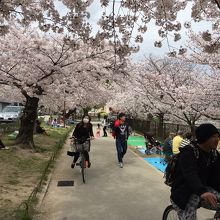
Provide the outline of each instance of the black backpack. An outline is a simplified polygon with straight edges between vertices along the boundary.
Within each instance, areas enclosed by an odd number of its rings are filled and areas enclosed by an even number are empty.
[[[165,170],[164,176],[165,180],[165,182],[164,183],[169,186],[172,187],[172,185],[174,181],[176,174],[176,168],[178,161],[178,160],[180,153],[173,155],[169,161]],[[194,150],[194,154],[196,159],[200,158],[199,157],[199,154],[198,147],[194,146],[190,144],[190,145],[185,146],[188,147],[192,147]]]
[[[165,182],[164,183],[169,186],[172,187],[173,182],[175,177],[175,171],[176,165],[178,161],[179,154],[176,154],[172,156],[168,163],[164,173]]]

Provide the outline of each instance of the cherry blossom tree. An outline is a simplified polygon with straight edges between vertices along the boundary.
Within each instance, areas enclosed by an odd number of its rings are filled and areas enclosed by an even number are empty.
[[[57,33],[62,33],[66,28],[69,32],[73,32],[74,36],[79,35],[85,39],[87,39],[90,33],[90,28],[86,20],[88,16],[87,8],[91,4],[91,0],[87,1],[79,0],[71,1],[73,0],[62,0],[62,5],[67,8],[67,12],[63,15],[60,11],[58,1],[52,0],[0,0],[0,33],[3,34],[7,33],[9,26],[8,21],[13,18],[16,18],[17,21],[25,25],[29,25],[33,23],[37,23],[40,30],[45,31],[45,32],[51,30]]]
[[[220,41],[219,43],[220,37],[220,33],[219,35],[220,27],[218,26],[214,26],[214,30],[212,34],[208,31],[198,34],[194,33],[191,29],[190,34],[190,40],[187,45],[190,51],[190,54],[179,57],[187,62],[192,63],[196,63],[203,67],[204,71],[203,81],[197,82],[202,85],[205,92],[200,99],[205,101],[209,109],[208,112],[203,111],[203,115],[208,118],[215,120],[220,120],[220,115],[218,109],[220,105],[220,60]]]
[[[1,35],[0,42],[1,49],[0,56],[0,84],[19,90],[25,99],[25,108],[17,141],[25,145],[34,147],[33,140],[33,129],[36,117],[39,100],[56,108],[60,108],[65,100],[73,106],[86,106],[106,102],[111,95],[110,88],[117,94],[117,100],[123,103],[123,108],[128,109],[136,114],[150,112],[162,118],[166,115],[170,115],[189,124],[192,129],[196,121],[201,117],[219,118],[215,111],[219,106],[219,52],[220,0],[193,0],[189,1],[183,0],[154,0],[146,3],[139,0],[124,0],[118,1],[100,0],[103,10],[102,16],[99,20],[100,29],[92,36],[88,10],[93,1],[75,0],[59,0],[67,9],[64,16],[57,7],[58,2],[53,0],[24,0],[0,0],[0,31]],[[169,45],[168,36],[173,36],[174,41],[178,41],[181,37],[180,31],[183,25],[179,22],[177,16],[180,11],[186,8],[190,5],[192,9],[191,18],[184,24],[185,28],[190,28],[190,21],[198,22],[203,20],[212,21],[214,30],[210,33],[205,30],[198,35],[191,35],[195,48],[189,48],[193,50],[191,58],[195,63],[201,63],[209,65],[213,70],[203,75],[189,64],[173,60],[156,60],[145,61],[132,68],[126,66],[126,57],[133,52],[137,52],[143,40],[143,35],[148,29],[148,24],[153,20],[158,28],[158,33],[162,40],[154,42],[155,47],[161,47],[164,40]],[[186,48],[180,48],[179,54],[186,54]],[[30,25],[37,26],[36,31],[26,26]],[[170,51],[169,56],[176,56],[176,51]],[[129,75],[134,82],[134,85],[128,80]],[[133,105],[126,106],[128,99]],[[12,24],[19,22],[20,26]],[[48,34],[43,34],[40,30]],[[50,35],[51,31],[55,32]]]
[[[13,86],[20,90],[26,100],[24,113],[21,119],[21,125],[17,139],[17,143],[21,143],[25,146],[34,146],[33,141],[33,132],[35,120],[37,116],[37,109],[39,100],[43,96],[50,96],[57,97],[58,103],[62,97],[69,95],[81,96],[76,103],[83,100],[88,94],[92,95],[93,87],[97,91],[96,87],[100,85],[105,85],[105,80],[111,79],[112,72],[111,70],[113,54],[111,48],[107,44],[95,48],[88,44],[84,44],[81,40],[67,37],[54,37],[42,36],[36,31],[29,29],[24,29],[14,26],[9,33],[0,39],[0,43],[2,50],[0,58],[0,74],[1,72],[0,84]]]
[[[111,106],[120,106],[121,109],[134,114],[140,118],[142,116],[146,117],[150,113],[159,117],[160,127],[163,127],[164,120],[168,120],[168,121],[188,124],[192,132],[194,133],[195,125],[200,119],[204,119],[204,117],[211,114],[216,117],[220,113],[217,109],[219,106],[219,99],[216,95],[215,89],[211,89],[211,84],[207,87],[207,83],[211,83],[209,77],[197,65],[185,62],[175,59],[155,59],[151,58],[145,61],[132,65],[130,70],[131,82],[127,82],[126,87],[129,89],[119,92],[116,97],[116,98],[111,101]]]
[[[161,39],[154,42],[155,47],[161,47],[164,40],[170,47],[169,36],[172,36],[173,40],[177,41],[181,39],[181,35],[180,31],[183,26],[187,28],[191,27],[191,22],[199,22],[204,20],[213,22],[214,26],[219,26],[220,8],[220,4],[219,0],[167,0],[155,0],[145,2],[141,0],[122,0],[118,1],[114,0],[100,0],[99,2],[103,9],[103,13],[98,22],[100,27],[95,36],[91,35],[92,26],[89,19],[89,8],[94,1],[90,0],[85,1],[83,0],[60,0],[59,2],[54,0],[39,0],[35,1],[31,0],[13,0],[9,1],[5,0],[1,0],[0,5],[0,9],[1,34],[6,33],[8,28],[8,21],[12,18],[16,18],[20,23],[28,25],[35,22],[41,30],[46,31],[52,30],[57,33],[61,33],[65,30],[72,33],[75,36],[80,36],[86,41],[90,39],[98,43],[108,38],[114,47],[115,54],[117,54],[122,58],[126,55],[139,50],[139,44],[143,42],[143,34],[148,31],[148,25],[151,21],[155,21],[155,25],[158,26],[158,33]],[[188,9],[187,6],[192,9],[190,19],[183,24],[178,20],[178,15],[180,11]],[[62,4],[66,12],[62,14],[58,4]],[[179,53],[186,53],[186,48],[180,48]],[[177,52],[170,49],[170,55],[174,56]]]
[[[5,85],[1,85],[0,88],[0,97],[4,99],[4,100],[8,100],[19,103],[23,104],[25,101],[25,100],[21,93],[20,94],[20,90],[13,86]]]
[[[144,85],[148,93],[149,100],[152,106],[155,107],[162,121],[166,114],[171,122],[177,120],[187,123],[190,127],[192,132],[194,132],[195,125],[196,121],[202,116],[199,112],[203,106],[197,99],[197,90],[199,93],[201,88],[195,82],[201,78],[198,73],[198,72],[194,66],[175,60],[156,60],[150,59],[147,68],[150,74],[143,74],[140,82],[146,81],[150,82],[148,86]],[[200,105],[196,105],[197,101]],[[193,110],[192,106],[193,107],[197,110]],[[151,91],[148,91],[150,87]]]
[[[103,0],[101,1],[102,7],[108,12],[103,12],[103,15],[99,23],[103,31],[103,35],[114,42],[116,52],[123,53],[131,52],[133,49],[138,50],[139,44],[143,42],[143,34],[148,31],[148,25],[151,21],[155,21],[155,25],[158,26],[158,33],[162,40],[156,41],[154,42],[155,47],[162,47],[163,41],[170,47],[170,56],[175,56],[177,52],[172,50],[169,40],[172,36],[174,41],[177,41],[181,39],[181,35],[180,31],[183,25],[185,28],[190,28],[192,22],[199,22],[204,20],[213,22],[217,26],[219,26],[220,8],[220,2],[217,0],[206,0],[208,1],[196,0],[189,1],[183,0],[158,0],[143,2],[145,1],[137,0],[134,1],[130,0],[115,1]],[[189,7],[192,8],[191,17],[183,24],[178,20],[178,15],[181,10],[185,10]],[[179,51],[182,54],[186,52],[186,48],[181,47]],[[108,10],[106,9],[112,8],[112,10]],[[138,32],[138,34],[134,33]]]

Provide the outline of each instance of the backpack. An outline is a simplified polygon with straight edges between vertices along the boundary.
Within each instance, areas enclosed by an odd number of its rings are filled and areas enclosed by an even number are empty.
[[[179,154],[176,154],[172,156],[168,163],[164,173],[165,182],[164,183],[169,186],[172,187],[173,181],[174,183],[175,174],[175,170],[178,160]]]
[[[178,160],[180,153],[173,155],[169,161],[165,170],[164,175],[165,181],[164,183],[169,186],[172,187],[172,185],[175,179],[176,173],[176,168],[178,161]],[[194,155],[197,160],[199,158],[199,154],[198,147],[194,146],[190,144],[190,145],[185,146],[188,147],[192,147],[194,150]]]

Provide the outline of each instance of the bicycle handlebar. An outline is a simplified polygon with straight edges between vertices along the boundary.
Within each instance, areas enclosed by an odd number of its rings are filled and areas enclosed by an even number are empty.
[[[88,138],[84,141],[93,140],[93,137],[89,138]],[[81,140],[74,137],[70,137],[70,139],[79,140]]]

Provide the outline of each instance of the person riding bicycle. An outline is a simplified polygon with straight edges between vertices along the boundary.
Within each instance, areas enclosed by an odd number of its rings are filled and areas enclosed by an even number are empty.
[[[191,145],[186,146],[180,149],[176,166],[174,173],[174,179],[171,188],[171,202],[174,208],[177,212],[180,220],[196,220],[196,211],[200,206],[211,209],[216,210],[215,218],[220,218],[220,211],[217,207],[217,205],[220,201],[220,153],[216,150],[218,145],[220,136],[219,132],[215,126],[211,124],[201,124],[196,130],[196,141]]]
[[[73,139],[75,139],[75,141],[79,141],[82,143],[86,141],[88,142],[88,143],[90,147],[90,140],[87,139],[91,138],[94,138],[93,130],[91,122],[91,117],[88,115],[84,115],[81,122],[77,124],[74,131],[72,135]],[[86,162],[86,166],[89,167],[91,166],[91,163],[89,157],[89,153],[88,151],[84,151],[84,154]],[[79,151],[78,153],[77,151],[74,156],[74,159],[72,165],[71,163],[71,168],[74,168],[77,161],[80,155]]]

